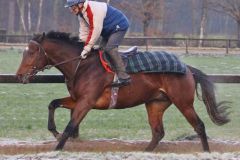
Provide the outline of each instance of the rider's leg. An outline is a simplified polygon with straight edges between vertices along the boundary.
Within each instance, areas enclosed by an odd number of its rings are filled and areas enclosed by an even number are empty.
[[[118,81],[114,82],[112,85],[112,86],[117,87],[128,85],[131,81],[130,77],[126,72],[126,70],[122,59],[118,51],[118,47],[123,39],[126,33],[126,31],[119,31],[114,33],[109,37],[109,38],[105,48],[105,50],[109,55],[112,61],[114,66],[114,70],[116,71],[118,77]]]
[[[99,49],[101,50],[105,50],[105,48],[107,44],[108,39],[101,37],[99,45]]]

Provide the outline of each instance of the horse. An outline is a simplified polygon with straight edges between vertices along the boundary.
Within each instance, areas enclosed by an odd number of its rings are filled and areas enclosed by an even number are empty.
[[[36,35],[29,41],[28,46],[24,51],[22,60],[16,74],[20,82],[26,84],[40,71],[55,67],[64,75],[67,88],[69,92],[69,97],[53,100],[49,105],[48,129],[59,141],[55,150],[62,150],[67,140],[71,137],[79,137],[78,131],[80,123],[91,109],[107,110],[110,102],[111,90],[111,86],[114,76],[104,69],[99,59],[99,49],[93,49],[86,59],[82,59],[80,54],[84,46],[84,42],[79,42],[78,38],[62,32],[50,31],[51,32]],[[229,107],[224,100],[218,103],[215,97],[214,85],[206,74],[194,67],[186,65],[186,73],[182,75],[177,74],[157,73],[146,74],[141,72],[139,73],[131,74],[132,81],[130,85],[119,88],[117,102],[114,109],[123,109],[145,104],[147,112],[148,118],[152,133],[152,138],[145,151],[153,151],[165,134],[162,120],[165,110],[173,103],[190,124],[198,135],[201,141],[203,151],[210,152],[209,146],[204,124],[197,114],[194,108],[194,102],[195,94],[197,94],[198,98],[204,102],[206,109],[211,120],[217,125],[223,125],[230,121],[227,110]],[[59,107],[63,107],[71,110],[71,118],[61,135],[56,129],[54,118],[54,110]],[[201,88],[201,94],[197,91]]]

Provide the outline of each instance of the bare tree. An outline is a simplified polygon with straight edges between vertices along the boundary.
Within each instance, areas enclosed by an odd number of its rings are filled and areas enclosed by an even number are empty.
[[[39,10],[38,19],[36,31],[39,32],[40,31],[40,27],[42,18],[42,14],[43,4],[43,0],[40,0],[39,3]]]
[[[238,43],[238,47],[240,47],[240,0],[210,0],[211,2],[211,9],[217,12],[223,13],[228,15],[236,21],[237,25],[237,33]]]
[[[23,29],[23,30],[26,34],[27,32],[24,16],[25,10],[25,1],[21,0],[17,0],[17,4],[20,12],[20,18]]]
[[[158,21],[156,20],[161,21],[163,16],[164,10],[164,0],[144,0],[126,1],[120,1],[120,2],[116,0],[117,1],[112,1],[113,5],[115,3],[116,5],[125,10],[129,11],[134,18],[136,21],[136,19],[141,20],[141,21],[143,25],[143,35],[146,36],[153,34],[149,29],[150,28],[150,24],[153,20]],[[119,3],[116,3],[117,2]]]
[[[60,16],[59,13],[59,3],[62,2],[58,0],[54,0],[53,11],[53,25],[54,27],[58,26],[58,22],[60,22],[58,20]]]
[[[128,15],[131,25],[129,33],[133,35],[156,36],[163,35],[165,31],[169,35],[178,33],[182,34],[187,33],[191,33],[199,37],[204,37],[206,34],[204,27],[209,27],[209,32],[213,33],[222,34],[222,33],[232,31],[232,29],[226,26],[235,25],[234,20],[239,28],[236,32],[240,40],[240,14],[239,7],[240,0],[161,0],[94,0],[96,1],[107,2],[115,7],[119,8]],[[9,32],[27,33],[32,32],[38,32],[42,30],[48,31],[49,30],[59,30],[69,32],[77,30],[78,24],[75,17],[62,6],[67,2],[64,0],[0,0],[0,27],[5,29]],[[225,14],[224,16],[220,16],[217,14],[212,12],[208,12],[203,2],[206,1],[211,1],[211,9]],[[208,18],[212,19],[208,23]],[[225,26],[221,25],[225,22]],[[202,45],[200,41],[198,45]]]
[[[32,12],[32,0],[17,0],[17,5],[19,9],[20,21],[21,19],[22,28],[24,32],[24,33],[28,33],[28,32],[32,31],[32,17],[31,19],[32,15],[31,16]]]
[[[196,25],[197,17],[197,4],[196,0],[192,0],[191,2],[192,16],[192,35],[196,35],[197,31],[196,30],[197,23]]]
[[[199,42],[198,46],[201,47],[203,42],[202,41],[202,40],[204,37],[205,32],[206,28],[207,19],[208,9],[208,0],[202,0],[201,19],[200,25],[199,38],[200,39]]]
[[[31,31],[32,30],[32,26],[31,13],[31,0],[28,0],[28,31]]]
[[[10,11],[12,12],[9,12],[8,17],[8,29],[7,27],[8,31],[13,32],[14,32],[14,24],[16,20],[15,13],[16,9],[15,5],[17,4],[13,1],[10,1],[9,4],[9,11]]]

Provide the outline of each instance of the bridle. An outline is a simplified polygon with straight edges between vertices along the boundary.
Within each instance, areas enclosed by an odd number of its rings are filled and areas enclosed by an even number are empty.
[[[73,61],[78,60],[79,60],[77,65],[72,79],[74,79],[76,73],[79,67],[81,62],[83,59],[80,55],[76,57],[66,60],[63,61],[55,64],[50,64],[51,60],[48,55],[47,53],[40,43],[34,40],[30,40],[29,43],[31,43],[37,45],[39,49],[38,52],[39,52],[38,55],[44,55],[44,56],[47,60],[47,65],[41,68],[38,68],[38,67],[35,62],[34,64],[36,64],[32,67],[30,72],[26,73],[27,74],[23,77],[23,81],[24,80],[30,79],[28,78],[31,77],[35,76],[38,72],[42,71],[42,72],[47,69],[51,69],[52,67],[56,67]],[[37,57],[36,60],[37,62]]]

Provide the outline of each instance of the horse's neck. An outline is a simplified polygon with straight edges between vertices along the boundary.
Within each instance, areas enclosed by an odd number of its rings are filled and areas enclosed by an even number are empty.
[[[81,52],[77,50],[78,49],[67,47],[62,46],[58,45],[60,46],[56,46],[46,49],[46,53],[47,53],[50,60],[52,64],[53,65],[57,65],[56,68],[66,77],[64,78],[70,79],[74,76],[75,72],[76,69],[80,59],[74,60],[70,60],[79,56],[78,52]],[[60,64],[60,63],[65,62],[67,63]],[[60,65],[58,65],[59,63]]]

